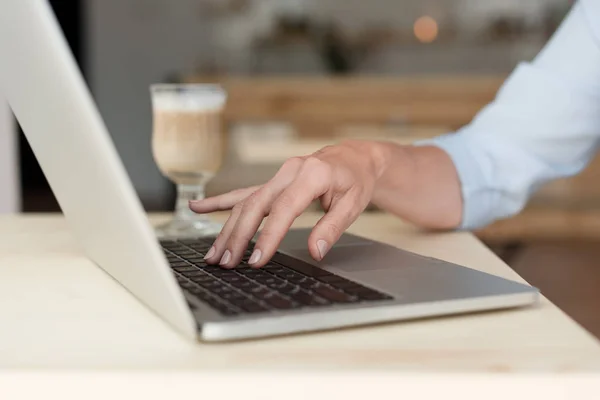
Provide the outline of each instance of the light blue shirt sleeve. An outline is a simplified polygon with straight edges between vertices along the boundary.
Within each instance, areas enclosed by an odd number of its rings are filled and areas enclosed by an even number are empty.
[[[481,110],[470,124],[455,132],[417,143],[417,145],[432,144],[445,150],[455,163],[461,184],[464,208],[460,229],[470,230],[485,226],[496,220],[512,216],[521,211],[531,196],[541,185],[554,179],[571,176],[582,171],[596,153],[600,140],[600,0],[580,0],[572,8],[560,27],[537,57],[532,62],[519,64],[500,89],[494,101]]]

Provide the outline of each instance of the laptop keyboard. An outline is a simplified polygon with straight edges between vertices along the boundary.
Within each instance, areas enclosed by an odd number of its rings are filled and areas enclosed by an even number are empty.
[[[382,301],[392,299],[391,296],[311,265],[301,260],[277,252],[268,264],[259,269],[248,266],[247,262],[253,250],[253,242],[249,245],[239,266],[233,269],[225,269],[219,266],[208,265],[203,258],[215,239],[163,240],[160,243],[179,284],[183,289],[225,316],[234,316],[242,314],[321,307],[334,304],[347,304]],[[196,307],[190,302],[191,308]]]

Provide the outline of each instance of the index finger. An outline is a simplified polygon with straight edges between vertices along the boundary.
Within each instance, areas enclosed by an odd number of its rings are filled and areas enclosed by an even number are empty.
[[[195,201],[190,201],[190,209],[195,212],[200,213],[207,213],[217,211],[224,211],[232,209],[237,204],[245,199],[261,187],[261,185],[257,185],[251,187],[235,190],[219,195]]]
[[[286,233],[290,228],[295,219],[309,206],[312,201],[318,198],[328,190],[329,184],[329,179],[325,178],[322,174],[315,173],[315,168],[304,168],[295,181],[285,190],[281,194],[273,204],[266,222],[260,233],[253,252],[249,262],[252,266],[258,268],[265,265],[274,254]]]

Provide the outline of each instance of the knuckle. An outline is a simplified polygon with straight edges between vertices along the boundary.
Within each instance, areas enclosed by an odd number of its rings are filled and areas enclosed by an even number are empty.
[[[304,162],[302,158],[300,157],[291,157],[285,161],[282,167],[282,169],[296,169],[300,167]]]
[[[242,208],[243,211],[247,211],[252,208],[253,208],[258,204],[259,200],[257,193],[253,193],[245,199]]]
[[[320,166],[325,163],[319,158],[313,155],[308,157],[307,157],[304,162],[304,164],[307,168],[311,168],[320,167]]]
[[[245,199],[244,204],[242,208],[242,212],[247,212],[254,209],[261,208],[264,202],[265,195],[264,190],[260,190],[255,192],[251,194]]]
[[[235,190],[230,193],[234,196],[242,198],[246,198],[254,192],[248,193],[248,189],[237,189]]]
[[[340,237],[343,232],[342,231],[337,224],[333,223],[327,223],[323,225],[323,229],[326,235],[331,238],[336,238]]]
[[[320,178],[325,177],[330,175],[331,169],[331,165],[327,162],[313,156],[306,158],[304,165],[305,170],[306,170]]]
[[[236,204],[232,207],[232,214],[235,215],[239,215],[241,212],[244,206],[245,202],[243,201]]]
[[[326,145],[312,154],[311,157],[315,157],[321,155],[329,153],[333,150],[335,150],[335,146],[333,145]]]
[[[289,211],[289,210],[293,209],[295,202],[294,196],[288,193],[282,193],[273,205],[273,211],[276,213]]]
[[[268,250],[269,248],[274,249],[272,248],[277,247],[280,242],[282,234],[275,228],[266,226],[260,233],[257,245],[264,249]]]

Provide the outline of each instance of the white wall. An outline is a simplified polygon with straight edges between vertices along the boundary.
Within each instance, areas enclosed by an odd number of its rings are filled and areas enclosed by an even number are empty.
[[[20,189],[18,167],[18,158],[17,133],[12,114],[8,105],[4,99],[0,96],[0,214],[7,213],[12,213],[20,211]]]

